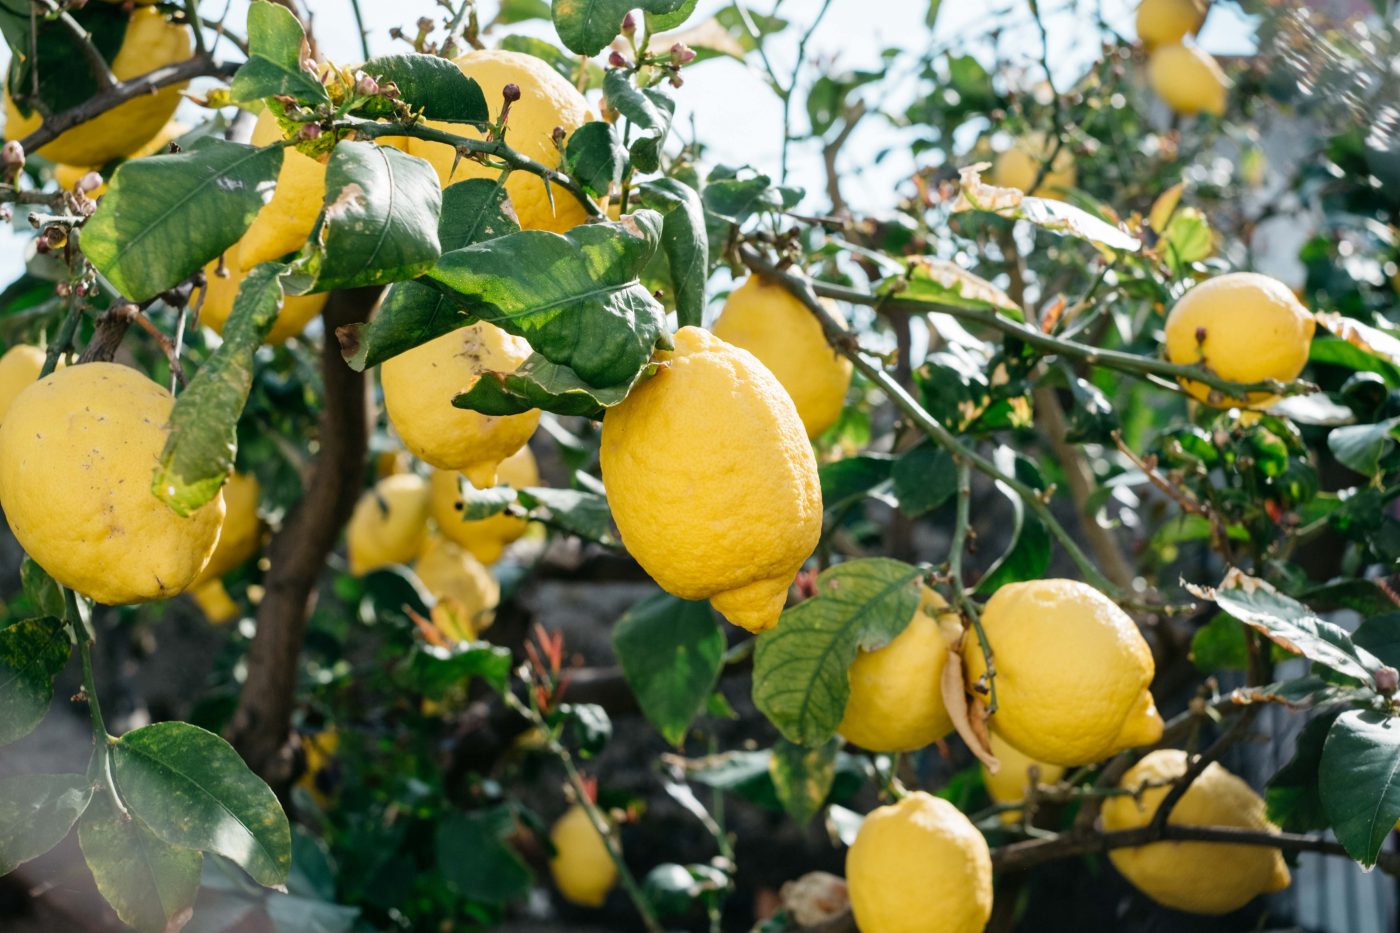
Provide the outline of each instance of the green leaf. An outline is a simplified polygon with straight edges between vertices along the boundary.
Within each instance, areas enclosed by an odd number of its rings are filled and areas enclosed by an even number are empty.
[[[706,302],[706,288],[709,271],[709,245],[703,205],[699,194],[694,188],[674,178],[662,178],[643,184],[642,193],[647,203],[661,212],[664,217],[660,245],[666,257],[674,290],[678,326],[701,326]]]
[[[895,461],[891,473],[894,491],[901,511],[912,519],[936,510],[957,492],[957,468],[951,456],[944,448],[928,444],[922,444],[906,452]]]
[[[873,650],[888,644],[904,630],[918,608],[920,569],[898,561],[882,558],[856,559],[824,571],[817,580],[817,595],[783,612],[779,625],[758,635],[754,658],[753,695],[755,703],[789,741],[809,747],[821,746],[831,738],[842,718],[850,691],[847,673],[859,650]]]
[[[106,62],[112,62],[124,42],[130,14],[105,4],[88,4],[86,8],[69,12],[89,38],[78,38],[64,22],[46,17],[30,3],[18,4],[13,0],[7,0],[0,8],[6,35],[12,51],[6,88],[21,95],[14,100],[22,116],[31,116],[39,102],[51,113],[59,113],[77,106],[100,92],[102,87],[79,48],[78,42],[91,41]],[[37,71],[37,101],[28,96],[36,84]]]
[[[168,844],[155,835],[140,819],[119,817],[104,797],[95,802],[79,824],[78,839],[86,862],[99,890],[123,922],[142,933],[154,933],[181,928],[191,916],[200,884],[203,855],[198,851]]]
[[[612,522],[611,515],[605,496],[599,493],[582,490],[531,487],[518,490],[517,494],[521,504],[532,510],[544,509],[549,522],[567,532],[591,541],[610,543],[614,541],[611,532]]]
[[[336,144],[327,166],[323,224],[318,247],[305,259],[306,269],[315,279],[314,291],[384,284],[412,278],[429,269],[442,253],[437,229],[443,200],[436,173],[429,163],[390,147],[347,140]]]
[[[910,260],[905,276],[883,281],[879,289],[880,294],[906,301],[926,302],[935,305],[991,310],[1003,313],[1016,320],[1024,320],[1023,311],[1004,291],[982,278],[964,269],[952,261],[928,258],[918,258]]]
[[[570,368],[550,362],[539,354],[533,354],[515,370],[509,373],[490,371],[484,372],[468,391],[454,397],[453,403],[456,407],[473,410],[489,415],[504,416],[539,409],[561,415],[601,418],[605,409],[623,401],[637,381],[652,373],[653,367],[644,367],[631,382],[603,389],[589,386]]]
[[[301,23],[288,7],[262,0],[257,0],[249,6],[247,21],[247,38],[249,55],[262,58],[277,66],[288,69],[296,69],[300,66],[305,33]]]
[[[711,179],[705,186],[702,196],[705,211],[729,223],[741,224],[756,213],[773,207],[771,179],[767,176],[760,175],[740,178]]]
[[[871,494],[873,490],[890,480],[895,459],[886,454],[863,454],[825,463],[819,465],[818,472],[824,507],[827,511],[835,510]]]
[[[8,744],[30,733],[46,715],[53,696],[53,680],[66,664],[71,652],[71,643],[62,621],[56,618],[45,617],[21,621],[0,629],[0,745]]]
[[[1224,670],[1247,670],[1249,663],[1249,653],[1243,627],[1239,621],[1224,613],[1217,613],[1207,624],[1196,631],[1192,636],[1190,654],[1192,661],[1202,673],[1211,674]]]
[[[806,824],[821,808],[829,796],[835,776],[837,754],[842,743],[842,739],[834,738],[821,746],[809,748],[780,739],[773,748],[770,763],[770,773],[778,799],[792,820],[800,826]]]
[[[615,625],[612,638],[615,654],[644,715],[671,744],[681,747],[691,722],[698,715],[717,682],[724,662],[725,637],[708,603],[682,600],[666,594],[657,594],[632,607]]]
[[[20,578],[24,594],[42,615],[60,619],[65,617],[67,609],[62,588],[50,575],[31,558],[26,555],[20,565]]]
[[[7,874],[23,863],[46,853],[66,837],[74,824],[87,807],[93,792],[91,781],[81,774],[18,774],[0,778],[0,875]]]
[[[1028,196],[1006,197],[1006,189],[995,188],[982,183],[974,169],[965,168],[959,198],[952,208],[953,212],[984,211],[1007,218],[1024,220],[1058,235],[1075,237],[1115,250],[1135,252],[1141,249],[1141,241],[1116,226],[1064,201]]]
[[[1194,207],[1181,207],[1173,213],[1162,235],[1159,248],[1168,259],[1173,269],[1180,275],[1190,264],[1207,259],[1215,250],[1214,236],[1206,214]]]
[[[134,302],[146,301],[182,282],[238,241],[271,195],[284,157],[281,147],[258,148],[209,137],[188,151],[129,160],[118,167],[95,213],[83,228],[82,243],[85,255],[122,295]]]
[[[587,759],[600,754],[612,735],[612,723],[606,711],[601,705],[562,703],[548,719],[551,726],[562,725],[561,735],[564,741],[573,748],[578,756]]]
[[[1328,448],[1339,462],[1358,473],[1370,477],[1380,473],[1380,460],[1395,447],[1395,440],[1400,434],[1400,418],[1393,418],[1376,424],[1347,426],[1334,428],[1327,436]]]
[[[1365,619],[1351,635],[1354,645],[1372,652],[1383,664],[1400,669],[1400,612],[1393,611]]]
[[[446,882],[465,898],[489,904],[503,904],[523,898],[528,894],[533,881],[532,873],[515,851],[505,840],[515,830],[516,818],[510,807],[500,806],[489,809],[469,812],[451,811],[439,820],[436,836],[437,865]]]
[[[650,132],[656,139],[663,140],[669,131],[673,117],[675,105],[674,101],[668,94],[653,88],[639,89],[632,84],[626,71],[619,69],[610,69],[604,75],[604,95],[610,105],[639,129]]]
[[[337,333],[346,362],[358,372],[470,322],[470,320],[445,293],[421,282],[400,282],[393,286],[371,321],[340,328]],[[442,191],[442,207],[438,225],[439,240],[444,253],[520,231],[507,202],[503,180],[471,179],[451,185]]]
[[[1367,868],[1374,866],[1382,846],[1400,818],[1400,720],[1371,710],[1349,710],[1339,716],[1327,734],[1318,773],[1322,803],[1334,832],[1351,857]]]
[[[170,419],[171,430],[153,478],[152,492],[180,515],[188,515],[214,498],[233,468],[237,445],[237,424],[253,384],[254,355],[275,322],[283,300],[281,277],[289,271],[285,264],[263,263],[254,268],[242,283],[222,333],[223,341],[176,400]]]
[[[641,8],[644,12],[664,15],[673,13],[685,5],[686,0],[552,0],[552,18],[559,37],[570,50],[584,56],[595,56],[620,33],[624,17],[633,8]]]
[[[645,12],[646,33],[650,36],[655,36],[662,32],[676,29],[682,25],[693,13],[698,4],[698,0],[682,0],[673,11],[663,13]]]
[[[1326,738],[1334,722],[1343,710],[1337,708],[1319,714],[1310,719],[1299,733],[1293,756],[1268,782],[1265,795],[1269,819],[1287,832],[1311,832],[1327,829],[1329,824],[1322,802],[1318,780],[1320,763]]]
[[[216,852],[236,863],[260,884],[274,885],[286,882],[291,858],[290,826],[275,795],[222,738],[188,723],[164,721],[126,733],[113,747],[116,779],[121,795],[134,815],[143,820],[155,835],[172,846]]]
[[[571,134],[568,140],[564,157],[565,169],[588,193],[597,196],[606,195],[612,186],[620,182],[628,165],[628,153],[617,130],[612,124],[600,121],[592,121],[582,125]]]
[[[463,477],[459,476],[459,491],[463,504],[460,516],[461,521],[478,521],[507,511],[517,500],[516,490],[508,486],[498,486],[487,489],[478,489]]]
[[[274,97],[294,98],[312,105],[330,103],[325,86],[300,66],[300,40],[303,35],[300,24],[286,7],[257,1],[249,9],[250,56],[235,74],[230,84],[230,101],[244,103]],[[294,30],[297,39],[289,56],[286,51],[290,43],[284,27]],[[266,42],[255,42],[254,36],[267,38]]]
[[[417,646],[410,658],[406,671],[407,685],[431,698],[438,698],[464,685],[473,677],[480,677],[499,692],[507,689],[512,660],[510,650],[483,642],[466,642],[447,648],[423,645]]]
[[[418,54],[401,54],[377,57],[365,63],[361,69],[365,74],[375,77],[381,85],[391,81],[398,89],[400,99],[429,120],[485,124],[491,119],[483,91],[475,80],[466,76],[451,60],[432,55]]]
[[[662,219],[653,211],[640,211],[621,223],[599,223],[580,226],[563,236],[543,231],[524,231],[444,254],[426,276],[451,296],[468,315],[494,324],[529,341],[534,350],[552,362],[569,367],[589,386],[604,388],[631,382],[650,360],[654,347],[666,338],[664,311],[640,281],[640,274],[657,247]]]
[[[1051,554],[1051,539],[1048,531],[1040,520],[1028,512],[1020,496],[1004,484],[997,483],[997,488],[1011,501],[1014,517],[1012,542],[1005,553],[988,569],[976,588],[977,594],[988,595],[1003,585],[1042,577],[1049,565]],[[1035,465],[1026,458],[1003,447],[996,452],[997,465],[1004,471],[1013,472],[1017,479],[1038,490],[1046,488],[1044,481]]]
[[[768,750],[729,752],[711,756],[687,764],[686,780],[734,794],[772,812],[782,812],[784,808],[778,797],[773,778],[772,752]],[[826,803],[848,801],[869,784],[872,773],[868,757],[837,752],[834,779]]]
[[[536,19],[549,19],[551,15],[550,4],[545,0],[502,0],[499,6],[493,22],[506,25]]]

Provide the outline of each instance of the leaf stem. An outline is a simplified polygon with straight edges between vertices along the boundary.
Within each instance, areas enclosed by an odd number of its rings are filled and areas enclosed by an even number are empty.
[[[81,618],[76,595],[71,589],[63,588],[65,603],[65,614],[78,650],[82,672],[83,693],[89,708],[94,744],[93,756],[89,768],[89,779],[101,784],[115,811],[123,821],[131,818],[118,794],[112,769],[111,748],[113,737],[108,733],[100,706],[91,658],[92,639]]]

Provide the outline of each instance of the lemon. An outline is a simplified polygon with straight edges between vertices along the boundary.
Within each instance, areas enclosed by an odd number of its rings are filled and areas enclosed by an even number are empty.
[[[424,545],[429,507],[429,492],[427,482],[415,473],[392,475],[377,482],[357,503],[347,527],[347,536],[350,573],[359,576],[381,567],[411,562]]]
[[[947,801],[918,790],[892,805],[878,808],[867,815],[846,857],[846,875],[850,900],[857,926],[862,933],[980,933],[990,917],[993,902],[992,865],[986,839],[958,809]]]
[[[617,880],[617,870],[605,843],[583,806],[575,804],[558,819],[551,829],[550,837],[555,853],[550,859],[549,865],[556,887],[564,898],[574,904],[590,907],[601,907]]]
[[[210,623],[223,624],[239,616],[241,608],[232,598],[220,580],[216,578],[205,582],[191,585],[187,592]]]
[[[1067,767],[1097,762],[1121,750],[1158,741],[1164,725],[1148,689],[1155,671],[1151,652],[1132,619],[1102,593],[1078,581],[1049,579],[1009,584],[999,588],[986,605],[981,620],[995,659],[999,708],[990,721],[991,729],[1032,759]],[[963,647],[967,684],[974,689],[987,670],[978,639],[968,638]]]
[[[875,752],[901,752],[922,748],[952,732],[953,724],[942,698],[941,679],[950,648],[962,634],[962,618],[947,609],[947,603],[935,592],[925,587],[915,614],[903,632],[885,646],[874,651],[862,651],[849,668],[850,697],[838,732],[849,741]]]
[[[283,160],[272,198],[261,209],[240,240],[240,268],[245,272],[260,263],[275,260],[301,249],[310,235],[322,209],[326,185],[326,165],[290,147],[283,147]],[[256,120],[250,143],[256,146],[266,146],[279,142],[283,137],[275,113],[265,108]]]
[[[991,184],[1001,187],[1016,188],[1027,194],[1061,194],[1075,187],[1077,183],[1077,174],[1072,153],[1067,145],[1060,145],[1040,185],[1032,191],[1045,160],[1049,158],[1054,145],[1042,132],[1031,132],[1016,140],[1013,145],[996,156],[991,174]]]
[[[497,465],[525,445],[539,422],[538,410],[507,416],[490,416],[452,406],[453,397],[471,388],[484,371],[511,372],[531,355],[529,343],[484,321],[454,330],[385,361],[381,367],[381,380],[388,417],[406,446],[419,458],[440,469],[462,471],[480,489],[495,485]]]
[[[214,552],[225,510],[222,493],[187,517],[179,516],[151,492],[153,474],[168,437],[172,395],[140,372],[115,363],[92,363],[60,369],[25,389],[14,399],[0,427],[0,503],[23,549],[60,583],[100,603],[118,605],[171,597],[186,589]]]
[[[536,56],[503,50],[473,50],[453,61],[462,72],[481,86],[493,121],[498,119],[503,102],[502,91],[507,84],[516,84],[522,96],[511,105],[504,140],[516,151],[551,168],[560,168],[563,153],[553,138],[555,127],[562,128],[566,136],[593,118],[585,99],[574,86]],[[521,227],[563,233],[588,219],[583,207],[572,194],[552,185],[550,189],[554,200],[552,206],[543,181],[537,175],[517,170],[510,175],[505,185]],[[472,178],[498,178],[501,170],[465,159],[458,160],[453,146],[412,138],[407,152],[433,164],[443,186]],[[467,124],[428,122],[426,126],[467,138],[482,139],[484,134]]]
[[[153,94],[138,96],[89,121],[68,130],[38,150],[39,154],[57,163],[96,166],[133,153],[159,133],[174,113],[180,101],[180,93],[186,84],[166,86]],[[142,8],[133,12],[120,48],[110,64],[113,74],[120,80],[135,78],[158,68],[186,60],[191,56],[191,40],[187,27],[169,22],[158,11]],[[27,117],[22,114],[7,90],[5,97],[5,139],[18,141],[38,129],[42,123],[42,115],[35,109]]]
[[[194,582],[198,584],[218,579],[251,559],[260,549],[263,525],[258,513],[258,507],[261,491],[257,479],[251,475],[233,473],[225,484],[223,492],[226,509],[218,544],[208,562]]]
[[[1270,847],[1197,842],[1169,842],[1110,850],[1109,857],[1117,869],[1140,891],[1164,906],[1199,914],[1224,914],[1236,910],[1260,894],[1281,891],[1290,884],[1290,873],[1280,852]],[[1169,825],[1230,827],[1277,833],[1278,829],[1267,820],[1265,802],[1244,781],[1213,762],[1194,781],[1169,814]],[[1117,796],[1106,799],[1101,810],[1105,829],[1112,831],[1148,826],[1169,789],[1165,786],[1143,786],[1168,782],[1181,777],[1188,768],[1187,753],[1177,749],[1161,749],[1148,754],[1122,777],[1120,787],[1141,791],[1138,796]]]
[[[4,418],[15,398],[25,389],[37,380],[45,362],[46,352],[36,346],[20,344],[12,347],[0,357],[0,424]]]
[[[132,159],[164,153],[171,142],[188,131],[188,127],[173,118],[148,142],[137,149],[127,157]],[[88,173],[100,170],[101,166],[86,167],[60,164],[54,168],[54,178],[61,188],[71,191]],[[86,193],[87,197],[94,200],[104,194],[107,186],[105,182],[94,190]]]
[[[1030,786],[1030,770],[1032,766],[1038,768],[1039,784],[1053,784],[1059,781],[1067,770],[1063,767],[1036,761],[1020,751],[993,732],[990,736],[990,750],[1000,763],[1000,767],[996,774],[992,774],[985,765],[981,766],[984,785],[993,802],[999,804],[1019,803],[1026,799]],[[1003,823],[1016,823],[1019,819],[1020,811],[1007,810],[999,814]]]
[[[477,560],[489,565],[500,559],[506,546],[521,537],[529,527],[525,519],[504,513],[466,522],[462,518],[463,501],[459,482],[471,482],[454,471],[435,470],[430,480],[432,517],[445,537],[470,551]],[[517,489],[538,486],[540,479],[536,462],[527,444],[499,464],[497,481]]]
[[[1224,114],[1230,81],[1213,58],[1196,47],[1173,43],[1161,46],[1153,51],[1148,62],[1149,83],[1158,96],[1177,114],[1189,116],[1204,112],[1219,116]]]
[[[747,350],[769,369],[792,399],[809,437],[815,438],[825,432],[838,418],[843,408],[852,373],[852,363],[829,346],[819,322],[803,304],[783,286],[752,276],[731,294],[713,328],[714,334],[734,346]],[[844,324],[844,318],[834,304],[827,302],[828,310]]]
[[[328,809],[338,778],[332,770],[339,747],[339,735],[333,728],[319,733],[302,735],[301,739],[305,768],[296,782],[322,810]]]
[[[429,539],[413,568],[420,580],[437,601],[433,609],[433,619],[439,629],[458,641],[472,641],[493,622],[500,595],[499,585],[486,568],[471,553],[449,540],[435,536]]]
[[[1180,42],[1186,35],[1198,32],[1205,18],[1207,11],[1206,0],[1142,0],[1136,11],[1136,28],[1139,39],[1149,47]]]
[[[706,599],[732,623],[757,633],[776,624],[794,576],[815,547],[821,532],[822,502],[814,455],[793,402],[777,381],[755,357],[696,327],[683,327],[674,335],[675,350],[657,352],[658,373],[636,386],[623,402],[608,410],[603,423],[600,452],[602,475],[613,517],[629,552],[664,590],[686,599]]]
[[[238,291],[245,278],[240,241],[224,253],[222,263],[217,258],[204,267],[207,289],[200,311],[200,321],[220,333],[233,310]],[[280,343],[301,333],[305,328],[323,309],[328,297],[327,292],[307,295],[287,295],[266,340],[270,344]]]
[[[1285,284],[1259,273],[1231,273],[1212,278],[1190,289],[1171,309],[1165,324],[1165,347],[1168,360],[1174,363],[1203,365],[1225,380],[1248,383],[1271,379],[1285,381],[1295,379],[1306,365],[1316,320]],[[1182,380],[1182,386],[1196,398],[1217,407],[1267,407],[1278,397],[1264,392],[1250,393],[1246,399],[1235,399],[1196,381]]]

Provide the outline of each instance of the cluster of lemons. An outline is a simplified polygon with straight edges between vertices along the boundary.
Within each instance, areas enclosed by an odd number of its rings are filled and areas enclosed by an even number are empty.
[[[1142,0],[1138,8],[1136,20],[1138,36],[1148,51],[1148,80],[1154,91],[1175,113],[1186,116],[1204,113],[1220,116],[1225,112],[1230,81],[1213,57],[1196,46],[1185,41],[1188,36],[1196,34],[1203,24],[1208,10],[1207,0]]]

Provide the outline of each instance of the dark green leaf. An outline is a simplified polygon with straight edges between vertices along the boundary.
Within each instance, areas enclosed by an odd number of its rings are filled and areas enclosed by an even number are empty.
[[[405,677],[407,686],[431,698],[440,698],[447,693],[464,685],[473,677],[480,677],[499,692],[506,689],[512,662],[511,654],[508,649],[482,642],[465,642],[446,648],[424,645],[416,647],[409,661]]]
[[[280,147],[260,148],[208,138],[189,151],[126,161],[117,169],[96,211],[83,228],[82,242],[85,255],[119,292],[132,301],[146,301],[182,282],[238,241],[273,192],[284,154]]]
[[[539,354],[533,354],[513,372],[485,372],[469,390],[455,397],[453,402],[455,406],[497,416],[516,414],[538,409],[561,415],[601,418],[604,410],[623,401],[636,381],[650,374],[652,367],[644,367],[633,381],[604,389],[594,388],[585,383],[568,367],[552,363]]]
[[[865,454],[820,464],[818,470],[824,507],[829,511],[843,506],[856,499],[863,498],[890,479],[895,459],[885,454]]]
[[[64,618],[66,613],[65,597],[59,584],[31,558],[26,555],[21,563],[20,572],[21,583],[25,596],[29,599],[40,614],[56,618]]]
[[[552,0],[552,19],[559,37],[568,48],[577,54],[590,57],[599,53],[619,35],[624,17],[631,9],[640,7],[645,12],[661,15],[672,14],[684,6],[686,0]]]
[[[1323,712],[1309,720],[1299,733],[1293,757],[1269,780],[1265,794],[1269,819],[1287,832],[1310,832],[1328,829],[1329,823],[1322,802],[1318,780],[1325,739],[1342,708]]]
[[[708,257],[709,252],[708,233],[702,202],[695,189],[677,179],[664,178],[646,183],[643,188],[643,196],[664,215],[660,246],[666,257],[674,290],[678,326],[701,326],[706,300],[706,286],[709,272]]]
[[[1352,470],[1369,477],[1380,472],[1380,461],[1395,445],[1395,439],[1400,427],[1400,417],[1375,424],[1347,426],[1333,429],[1327,436],[1328,447],[1337,460]]]
[[[850,561],[824,571],[817,580],[817,595],[783,612],[779,625],[758,635],[754,658],[753,697],[756,705],[790,741],[810,747],[822,745],[832,737],[844,713],[850,690],[847,672],[858,651],[882,648],[902,632],[916,612],[921,569],[883,557]]]
[[[91,781],[81,774],[19,774],[0,778],[0,876],[8,874],[21,864],[46,853],[63,839],[86,808],[93,793]]]
[[[660,593],[637,604],[619,619],[613,630],[613,647],[624,674],[645,716],[672,745],[681,746],[691,723],[703,707],[722,670],[726,645],[723,633],[708,603],[688,601]]]
[[[812,749],[781,739],[773,746],[770,771],[777,797],[792,820],[799,825],[805,825],[822,807],[829,795],[835,777],[836,757],[842,742],[838,737]]]
[[[285,67],[254,54],[241,66],[230,83],[230,99],[236,102],[249,102],[271,97],[289,97],[312,104],[323,103],[328,101],[325,87],[311,75],[304,71],[299,66]],[[253,6],[253,10],[270,4],[258,3]],[[284,7],[272,8],[286,11]]]
[[[600,493],[570,489],[556,489],[545,487],[531,487],[518,490],[519,502],[531,510],[545,509],[549,522],[565,531],[576,535],[587,540],[608,543],[614,541],[611,532],[612,521],[606,498]]]
[[[674,99],[658,89],[639,89],[632,85],[626,71],[613,69],[606,72],[604,79],[604,95],[610,105],[639,129],[650,132],[659,139],[664,139],[669,131],[674,112]]]
[[[489,109],[481,88],[475,80],[466,76],[451,60],[432,55],[418,54],[401,54],[373,58],[360,69],[377,79],[381,85],[390,81],[398,87],[400,99],[429,119],[450,122],[483,123],[490,121]]]
[[[285,883],[291,861],[290,826],[275,795],[223,738],[183,722],[163,722],[140,728],[123,736],[113,749],[117,785],[128,807],[155,835],[172,846],[212,851],[234,861],[262,885]]]
[[[203,858],[199,851],[168,844],[155,835],[140,819],[119,817],[104,797],[95,802],[79,824],[78,837],[85,860],[99,890],[123,922],[142,933],[160,933],[181,927],[189,920],[199,888]]]
[[[914,519],[936,509],[957,492],[957,468],[951,456],[944,448],[924,443],[906,452],[895,461],[891,473],[894,491],[901,511]]]
[[[628,153],[617,130],[612,124],[600,121],[590,121],[577,129],[569,136],[564,157],[565,169],[588,193],[597,196],[607,195],[612,185],[619,184],[628,165]]]
[[[1327,734],[1318,773],[1322,803],[1334,832],[1350,856],[1367,868],[1373,867],[1381,849],[1400,817],[1400,720],[1371,710],[1349,710],[1339,716]]]
[[[576,754],[585,759],[594,757],[601,752],[613,735],[611,721],[604,707],[596,704],[579,704],[565,703],[560,705],[552,715],[551,724],[563,723],[562,735],[565,742],[574,748]]]
[[[393,149],[367,142],[341,141],[332,152],[327,166],[325,204],[319,245],[305,261],[307,270],[315,279],[314,291],[382,284],[413,278],[430,268],[442,253],[437,229],[443,200],[436,173],[428,162]]]
[[[679,5],[669,12],[657,12],[649,11],[645,12],[646,32],[650,37],[666,31],[677,29],[691,16],[698,4],[698,0],[680,0]]]
[[[1372,653],[1384,664],[1400,669],[1400,612],[1394,611],[1366,619],[1351,636],[1355,645]]]
[[[45,617],[21,621],[0,629],[0,745],[8,744],[30,733],[47,713],[53,694],[53,680],[66,664],[71,652],[71,643],[63,623],[57,618]]]
[[[56,18],[47,18],[30,3],[21,4],[7,0],[0,14],[12,52],[6,85],[22,115],[31,116],[39,102],[51,113],[59,113],[77,106],[103,90],[99,78],[87,64],[77,43],[88,40],[76,36],[68,26]],[[106,62],[111,63],[122,47],[130,15],[119,8],[101,4],[88,4],[86,8],[70,12]],[[29,93],[36,85],[37,71],[37,101],[30,99]]]
[[[771,206],[769,195],[772,181],[766,176],[712,180],[706,184],[702,196],[705,211],[729,223],[740,224],[757,212]]]
[[[450,812],[438,822],[436,837],[437,863],[444,879],[463,896],[471,900],[492,904],[502,904],[521,899],[528,894],[533,880],[530,870],[505,840],[515,829],[515,816],[510,808],[502,806],[485,810],[466,812]]]
[[[234,466],[237,443],[236,427],[252,386],[255,353],[274,324],[284,298],[281,278],[288,270],[287,265],[266,262],[254,268],[243,281],[222,334],[223,340],[177,399],[171,415],[171,430],[153,479],[153,493],[180,515],[188,515],[214,498]]]

